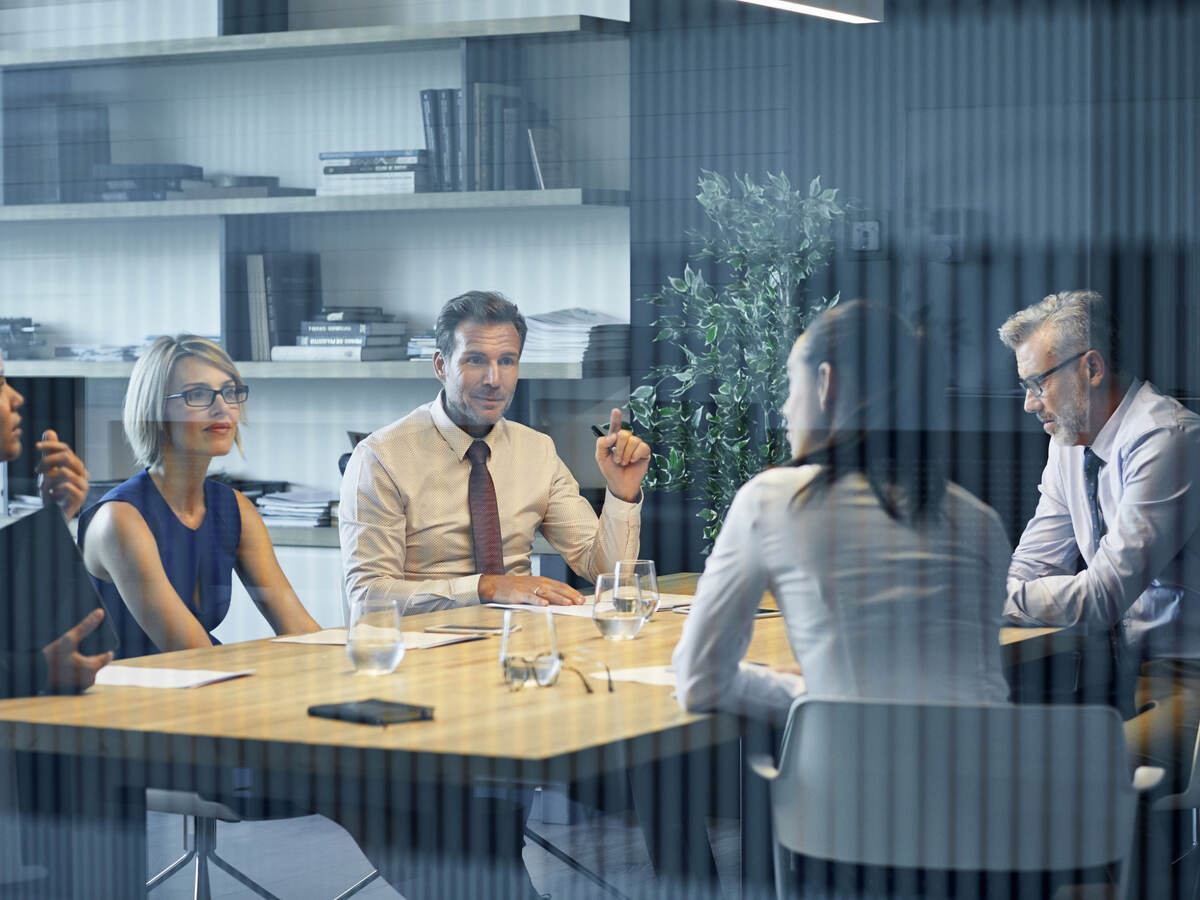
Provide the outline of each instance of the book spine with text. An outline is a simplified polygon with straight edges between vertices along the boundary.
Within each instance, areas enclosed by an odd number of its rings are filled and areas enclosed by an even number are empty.
[[[407,331],[407,325],[402,322],[351,322],[306,321],[301,324],[301,334],[313,336],[341,336],[346,337],[388,335],[405,335]]]

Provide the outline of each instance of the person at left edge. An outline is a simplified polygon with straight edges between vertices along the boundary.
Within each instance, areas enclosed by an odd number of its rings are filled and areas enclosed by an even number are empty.
[[[249,390],[225,351],[205,338],[184,334],[159,337],[135,364],[127,391],[124,412],[125,434],[144,469],[109,492],[80,516],[79,538],[86,566],[113,613],[124,657],[213,645],[212,633],[228,613],[234,569],[276,634],[318,631],[319,626],[301,604],[277,562],[266,527],[253,504],[239,492],[206,476],[211,461],[240,445],[239,428]]]
[[[112,659],[112,653],[84,656],[78,652],[79,643],[101,623],[105,612],[99,608],[41,650],[0,652],[0,696],[26,696],[44,691],[51,693],[71,693],[84,690],[94,682],[96,672]],[[45,504],[56,503],[68,519],[76,514],[85,499],[88,487],[88,473],[81,460],[53,430],[47,430],[35,446],[42,455],[37,467],[39,492]],[[0,358],[0,463],[15,459],[22,453],[22,418],[18,411],[24,404],[24,397],[5,380],[2,356]],[[43,598],[28,598],[30,603]]]

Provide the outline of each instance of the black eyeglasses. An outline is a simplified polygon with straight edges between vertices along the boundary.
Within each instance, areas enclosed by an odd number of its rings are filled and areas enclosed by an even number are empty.
[[[219,390],[203,387],[194,387],[178,393],[167,395],[164,399],[182,398],[186,406],[196,408],[209,408],[214,402],[218,393],[227,404],[240,404],[245,402],[248,397],[249,389],[247,385],[226,386]]]
[[[1046,380],[1051,376],[1069,364],[1079,359],[1088,353],[1091,349],[1080,352],[1038,375],[1027,378],[1018,379],[1018,383],[1021,389],[1037,398],[1043,397]]]

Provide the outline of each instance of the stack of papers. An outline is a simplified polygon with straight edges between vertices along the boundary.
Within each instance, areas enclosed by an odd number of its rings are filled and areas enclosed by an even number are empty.
[[[332,523],[331,504],[338,500],[338,497],[322,490],[292,490],[294,491],[265,493],[255,501],[266,525],[274,525],[311,527],[328,526]]]
[[[579,308],[572,308],[527,317],[528,332],[521,358],[521,362],[580,362],[585,364],[608,362],[624,362],[629,356],[629,325],[617,318],[595,311]]]

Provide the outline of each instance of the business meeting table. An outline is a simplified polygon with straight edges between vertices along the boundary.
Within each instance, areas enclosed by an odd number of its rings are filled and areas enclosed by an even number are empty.
[[[78,849],[80,856],[99,855],[104,864],[91,865],[93,896],[138,896],[146,876],[144,786],[213,791],[230,767],[243,767],[265,774],[274,795],[283,792],[304,803],[323,790],[358,790],[365,802],[388,806],[390,792],[406,792],[414,784],[477,784],[480,780],[521,785],[578,782],[620,776],[738,740],[743,725],[733,716],[691,714],[680,709],[669,686],[620,681],[611,686],[598,672],[668,664],[686,616],[662,610],[630,641],[604,641],[589,618],[554,616],[564,665],[582,670],[593,689],[565,668],[554,687],[512,690],[502,681],[497,637],[408,652],[394,673],[386,676],[355,675],[344,646],[283,643],[268,639],[122,661],[119,665],[254,672],[248,676],[190,689],[96,686],[80,696],[19,698],[0,701],[0,747],[82,760],[80,781],[99,780],[102,797],[88,807],[92,817],[110,817],[109,845]],[[382,727],[315,718],[306,713],[310,705],[379,697],[434,707],[434,719]],[[747,659],[767,665],[793,662],[780,617],[757,620]],[[1001,641],[1009,658],[1024,661],[1055,650],[1053,629],[1005,629]],[[405,631],[420,631],[431,622],[500,625],[503,611],[486,607],[470,607],[405,618]],[[684,574],[659,579],[663,592],[692,593],[697,576]],[[661,794],[658,803],[686,802],[687,784],[678,796]]]

